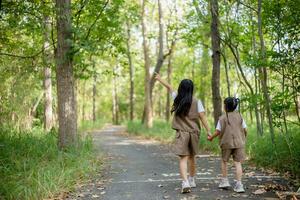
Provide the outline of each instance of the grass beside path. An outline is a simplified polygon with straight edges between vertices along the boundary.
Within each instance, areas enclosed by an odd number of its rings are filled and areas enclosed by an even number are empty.
[[[42,128],[36,127],[30,131],[23,131],[19,132],[10,128],[0,127],[0,175],[1,179],[0,184],[0,199],[16,199],[29,200],[51,198],[69,191],[73,189],[78,182],[83,181],[87,179],[98,170],[101,165],[101,161],[97,160],[93,149],[92,140],[89,135],[84,138],[80,137],[78,146],[75,148],[70,148],[65,151],[59,151],[57,147],[58,135],[56,131],[45,133]],[[79,130],[83,131],[92,126],[87,126]]]
[[[251,124],[248,128],[248,132],[246,150],[251,162],[260,167],[271,168],[277,171],[282,172],[288,172],[296,179],[300,179],[300,133],[297,127],[290,125],[290,134],[289,136],[278,133],[276,133],[276,138],[274,146],[271,142],[269,134],[265,132],[264,136],[258,138],[256,132],[255,126]],[[145,128],[141,123],[141,121],[128,121],[127,124],[127,130],[129,134],[135,135],[139,135],[160,140],[166,142],[170,142],[174,139],[175,135],[175,131],[170,128],[171,126],[170,124],[164,121],[154,121],[153,128],[149,129]],[[207,141],[205,132],[203,129],[201,133],[199,145],[200,149],[205,151],[209,151],[215,154],[219,154],[218,138],[211,142]]]

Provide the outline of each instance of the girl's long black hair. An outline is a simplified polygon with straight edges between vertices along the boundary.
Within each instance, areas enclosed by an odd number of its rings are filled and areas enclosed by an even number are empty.
[[[192,103],[194,86],[193,82],[189,79],[185,79],[181,81],[178,88],[178,92],[173,104],[171,111],[171,113],[175,112],[175,115],[178,116],[187,116],[188,114]]]
[[[224,102],[226,115],[228,123],[229,125],[230,123],[228,117],[228,112],[234,112],[232,111],[236,110],[237,107],[239,103],[239,99],[234,97],[229,97],[225,98]]]

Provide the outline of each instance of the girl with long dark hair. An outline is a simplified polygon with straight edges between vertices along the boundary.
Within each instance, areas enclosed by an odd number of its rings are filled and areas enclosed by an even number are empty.
[[[180,174],[182,178],[182,188],[181,192],[186,193],[191,192],[191,188],[196,187],[195,181],[196,169],[196,165],[195,156],[199,153],[198,144],[199,146],[200,127],[199,118],[206,130],[209,139],[211,137],[210,131],[205,114],[205,111],[201,101],[196,99],[193,95],[194,91],[194,85],[192,81],[188,79],[182,80],[178,88],[177,92],[174,91],[170,84],[161,79],[160,75],[156,73],[156,79],[164,86],[169,90],[174,100],[174,102],[171,111],[173,114],[172,128],[176,130],[176,136],[175,140],[174,149],[175,154],[179,156],[179,162]],[[187,176],[187,171],[189,171],[189,176]],[[188,167],[188,161],[189,163],[189,170]]]

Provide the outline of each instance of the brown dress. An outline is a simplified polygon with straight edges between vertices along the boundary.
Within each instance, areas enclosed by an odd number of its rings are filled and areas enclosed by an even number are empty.
[[[245,150],[244,150],[246,138],[245,139],[245,134],[244,129],[242,125],[243,120],[241,114],[235,111],[233,112],[229,112],[227,113],[228,117],[224,114],[219,118],[220,126],[221,124],[220,139],[220,143],[219,143],[222,150],[222,160],[226,162],[228,162],[232,154],[232,156],[234,161],[239,162],[245,160]]]
[[[199,152],[199,144],[200,128],[199,117],[197,101],[194,97],[192,102],[191,107],[187,116],[178,116],[174,115],[172,123],[172,128],[176,130],[176,136],[174,144],[174,152],[175,154],[180,156],[185,155],[197,155]]]

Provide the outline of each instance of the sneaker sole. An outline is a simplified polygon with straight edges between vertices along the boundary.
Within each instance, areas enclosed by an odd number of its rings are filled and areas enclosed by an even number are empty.
[[[239,193],[245,193],[245,190],[241,190],[241,191],[234,190],[234,192]]]
[[[218,186],[219,189],[227,189],[231,188],[231,185],[227,185],[229,186],[224,186],[222,187]]]
[[[191,188],[189,187],[185,188],[183,188],[181,192],[182,194],[186,193],[190,193],[191,192]]]

